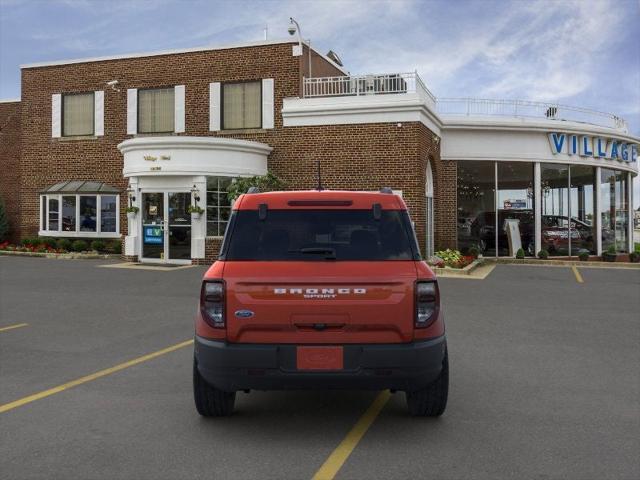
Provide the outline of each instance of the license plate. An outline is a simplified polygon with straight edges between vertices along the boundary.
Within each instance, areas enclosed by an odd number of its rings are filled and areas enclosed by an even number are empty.
[[[343,370],[343,347],[339,346],[301,346],[297,348],[297,370],[314,370],[318,371],[325,370]]]

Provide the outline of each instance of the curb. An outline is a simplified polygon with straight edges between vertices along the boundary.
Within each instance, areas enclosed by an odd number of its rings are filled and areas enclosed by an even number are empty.
[[[467,276],[472,274],[472,272],[480,266],[484,264],[486,259],[475,259],[472,263],[461,269],[459,269],[448,267],[435,267],[429,266],[437,275],[444,274],[447,276],[451,275],[456,276]]]
[[[524,259],[502,258],[498,259],[492,258],[485,258],[486,261],[499,264],[545,266],[570,266],[596,268],[630,269],[640,269],[640,263],[622,262],[587,261],[559,260]]]

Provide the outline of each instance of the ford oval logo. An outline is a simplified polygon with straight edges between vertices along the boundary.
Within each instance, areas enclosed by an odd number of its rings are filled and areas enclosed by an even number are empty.
[[[249,318],[254,316],[254,312],[249,310],[238,310],[235,312],[235,316],[241,318]]]

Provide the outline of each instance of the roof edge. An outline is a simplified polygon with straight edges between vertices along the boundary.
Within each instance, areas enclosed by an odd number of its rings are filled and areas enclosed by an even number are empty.
[[[28,69],[75,64],[128,59],[188,53],[222,50],[241,48],[298,43],[297,39],[282,39],[278,40],[272,40],[249,42],[227,44],[216,46],[206,46],[178,49],[171,49],[147,52],[142,52],[73,59],[30,63],[20,65],[20,69]],[[329,62],[344,72],[347,72],[314,48],[310,48]]]

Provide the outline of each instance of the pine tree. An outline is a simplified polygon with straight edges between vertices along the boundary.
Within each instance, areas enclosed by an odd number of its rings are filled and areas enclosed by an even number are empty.
[[[0,198],[0,242],[4,241],[7,239],[9,231],[9,225],[4,202],[2,198]]]

